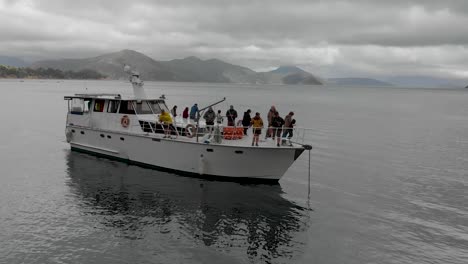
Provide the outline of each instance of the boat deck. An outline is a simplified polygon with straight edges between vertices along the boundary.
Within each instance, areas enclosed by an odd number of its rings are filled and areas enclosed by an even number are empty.
[[[276,139],[274,140],[271,138],[265,138],[264,134],[260,135],[258,146],[252,146],[253,135],[251,134],[245,135],[241,139],[237,139],[229,140],[223,138],[221,143],[205,142],[203,136],[198,136],[198,142],[196,137],[191,138],[184,136],[180,135],[178,136],[172,135],[171,138],[164,138],[164,134],[151,134],[155,137],[167,140],[171,140],[187,142],[196,143],[204,143],[208,145],[223,145],[230,146],[249,147],[272,148],[278,148]],[[290,142],[289,140],[282,140],[279,147],[284,148],[302,148],[302,146],[298,144]]]

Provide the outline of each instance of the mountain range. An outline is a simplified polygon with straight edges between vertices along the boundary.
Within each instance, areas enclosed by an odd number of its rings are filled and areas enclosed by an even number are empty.
[[[63,70],[77,71],[85,69],[91,69],[107,76],[111,79],[123,79],[128,77],[122,70],[126,63],[139,72],[144,80],[157,81],[205,82],[234,83],[275,84],[314,84],[319,85],[324,83],[312,74],[293,66],[282,66],[275,70],[270,72],[256,72],[248,68],[227,63],[217,59],[202,60],[196,57],[190,57],[168,61],[157,61],[141,53],[131,50],[123,50],[118,52],[102,55],[97,57],[81,59],[70,59],[39,61],[32,64],[32,68],[51,68]]]
[[[104,75],[109,79],[126,79],[127,75],[122,70],[126,63],[139,72],[144,80],[155,81],[207,82],[263,84],[295,84],[306,85],[310,84],[319,85],[323,84],[336,85],[366,86],[386,86],[419,87],[466,87],[466,80],[445,79],[429,76],[398,76],[383,78],[384,81],[368,78],[334,78],[324,79],[303,70],[295,66],[283,65],[274,70],[266,72],[256,72],[246,67],[230,64],[217,59],[203,60],[193,56],[182,59],[176,59],[168,61],[157,61],[141,53],[131,50],[124,50],[91,58],[48,60],[40,61],[30,64],[18,58],[6,56],[0,56],[0,65],[7,65],[16,67],[49,68],[58,69],[62,71],[72,71],[76,72],[89,69]]]

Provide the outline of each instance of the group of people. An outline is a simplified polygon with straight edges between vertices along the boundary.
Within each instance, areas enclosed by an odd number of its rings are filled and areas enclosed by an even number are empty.
[[[274,105],[271,107],[267,115],[268,127],[266,132],[265,139],[270,138],[275,139],[278,147],[283,137],[289,139],[293,137],[293,131],[296,121],[293,117],[295,112],[291,112],[283,118],[279,114]],[[251,115],[251,111],[249,108],[244,114],[241,123],[243,127],[245,136],[247,134],[248,128],[252,127],[253,136],[252,145],[258,146],[258,143],[264,124],[259,112],[258,111],[252,119]],[[220,109],[216,114],[212,107],[209,107],[203,115],[207,126],[214,126],[215,122],[218,124],[223,124],[224,118]],[[193,120],[197,120],[200,118],[199,113],[198,104],[196,103],[191,107],[190,112],[188,107],[185,108],[182,114],[182,118],[186,119],[189,118]],[[237,112],[232,105],[226,112],[227,124],[229,126],[236,126],[235,122],[238,116]],[[168,125],[172,125],[172,119],[170,115],[163,110],[159,118],[159,122]],[[174,118],[177,116],[177,106],[175,106],[171,109],[171,113]],[[170,129],[165,129],[165,137],[170,135]]]
[[[293,137],[293,129],[297,120],[293,119],[294,113],[292,111],[283,119],[279,114],[275,107],[276,106],[271,106],[267,116],[268,122],[268,126],[266,134],[265,139],[269,138],[276,139],[277,146],[279,147],[280,143],[283,138],[287,138],[289,139]],[[242,122],[244,129],[244,134],[247,134],[247,128],[252,126],[253,130],[254,138],[253,136],[252,146],[258,146],[259,137],[261,133],[263,126],[263,121],[258,112],[255,114],[254,119],[250,117],[251,110],[249,108],[244,114]]]
[[[206,125],[214,125],[215,121],[218,124],[222,124],[224,120],[224,116],[222,114],[221,110],[218,110],[216,114],[212,107],[209,107],[204,114],[203,117],[205,119]],[[190,118],[192,120],[197,120],[200,118],[198,112],[199,110],[197,102],[190,108],[190,112],[187,106],[182,113],[182,118],[186,119]],[[226,113],[227,120],[228,122],[228,126],[235,126],[235,120],[237,117],[237,111],[231,105],[229,110]],[[177,106],[175,106],[171,109],[171,113],[174,118],[177,116]]]

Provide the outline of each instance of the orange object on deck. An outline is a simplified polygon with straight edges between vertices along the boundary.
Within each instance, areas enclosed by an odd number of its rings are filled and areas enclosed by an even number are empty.
[[[243,135],[243,127],[224,127],[223,129],[223,133],[224,139],[231,140],[233,140],[242,139]]]

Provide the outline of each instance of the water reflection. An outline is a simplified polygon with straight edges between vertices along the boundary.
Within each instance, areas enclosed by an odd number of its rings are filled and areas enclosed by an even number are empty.
[[[275,259],[289,259],[301,252],[304,244],[297,235],[306,228],[308,211],[283,198],[280,185],[242,185],[237,183],[210,181],[179,176],[172,174],[142,168],[70,151],[67,155],[67,163],[70,180],[69,185],[86,215],[96,216],[100,224],[111,230],[118,230],[119,234],[115,239],[150,239],[156,231],[159,234],[170,234],[170,239],[181,239],[193,244],[203,244],[211,248],[222,249],[224,253],[239,255],[243,258],[268,262]],[[160,240],[153,243],[166,243]]]

